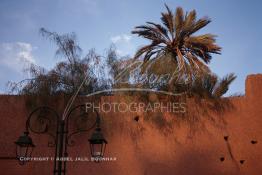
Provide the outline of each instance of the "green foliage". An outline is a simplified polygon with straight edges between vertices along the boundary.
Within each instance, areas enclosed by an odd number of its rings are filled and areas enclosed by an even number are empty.
[[[193,34],[201,29],[211,22],[210,18],[203,17],[196,21],[196,14],[195,10],[188,13],[184,14],[183,9],[180,7],[177,8],[175,13],[166,5],[167,12],[161,13],[162,17],[161,18],[163,25],[154,23],[152,22],[148,22],[144,25],[136,26],[132,33],[142,37],[150,41],[151,43],[140,48],[136,54],[134,58],[143,57],[144,61],[157,58],[166,58],[162,55],[167,55],[171,54],[173,58],[176,65],[175,69],[177,69],[181,72],[186,75],[191,79],[193,79],[196,73],[202,74],[203,73],[210,72],[206,64],[208,64],[212,58],[211,54],[220,54],[221,49],[215,42],[215,35],[210,34],[206,34],[197,36],[193,36]]]
[[[127,87],[138,88],[147,88],[157,90],[162,90],[177,93],[186,92],[191,95],[197,96],[203,98],[218,98],[227,92],[229,86],[237,76],[231,73],[220,80],[216,75],[212,74],[207,65],[212,58],[211,53],[220,54],[221,48],[216,44],[215,35],[209,34],[205,34],[196,36],[192,35],[211,22],[209,18],[204,17],[197,20],[195,10],[185,13],[182,8],[178,7],[175,13],[166,5],[167,12],[161,13],[161,18],[162,24],[158,24],[148,21],[146,25],[137,26],[132,33],[147,39],[152,43],[139,49],[134,58],[121,58],[117,55],[115,46],[111,46],[108,50],[106,56],[96,53],[95,49],[91,49],[86,56],[82,57],[82,50],[78,44],[74,33],[60,35],[55,32],[51,32],[43,28],[40,29],[40,34],[53,42],[57,45],[56,55],[64,57],[64,61],[58,62],[54,68],[49,70],[36,65],[31,65],[26,71],[30,73],[30,78],[17,83],[10,81],[9,86],[12,93],[17,93],[23,95],[34,95],[46,97],[50,96],[59,95],[70,96],[76,92],[81,85],[82,87],[77,95],[83,95],[105,89]],[[138,70],[135,64],[127,69],[138,57],[144,57],[144,63]]]

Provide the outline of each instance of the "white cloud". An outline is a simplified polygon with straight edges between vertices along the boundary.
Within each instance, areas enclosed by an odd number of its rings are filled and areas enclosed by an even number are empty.
[[[110,38],[111,42],[112,42],[116,45],[117,49],[116,52],[121,56],[125,56],[129,55],[129,56],[133,54],[134,52],[134,44],[132,42],[132,36],[131,36],[127,34],[122,34],[120,35],[114,36]]]
[[[111,41],[114,43],[129,43],[132,37],[131,36],[126,34],[121,34],[123,35],[119,35],[112,37],[111,36]]]
[[[15,70],[19,72],[26,66],[32,63],[35,63],[35,60],[32,54],[32,52],[35,48],[29,43],[19,42],[15,42],[13,43],[0,43],[0,62],[1,66],[5,66],[13,70]]]

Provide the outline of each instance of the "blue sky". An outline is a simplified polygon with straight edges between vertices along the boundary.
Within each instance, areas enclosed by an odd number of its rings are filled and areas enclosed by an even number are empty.
[[[198,17],[208,16],[213,20],[201,33],[212,33],[218,35],[217,42],[223,48],[222,55],[214,55],[210,65],[211,69],[220,76],[226,75],[227,73],[234,72],[238,77],[231,86],[228,94],[240,93],[244,93],[245,85],[245,79],[248,74],[262,73],[262,33],[262,15],[261,11],[262,1],[258,0],[249,1],[239,0],[214,0],[210,1],[196,0],[87,0],[0,0],[0,7],[0,92],[6,92],[6,84],[8,80],[17,81],[27,77],[22,71],[27,62],[32,62],[50,69],[60,60],[54,56],[55,45],[43,38],[39,34],[39,29],[43,27],[51,31],[62,33],[76,32],[79,43],[85,54],[90,48],[95,48],[98,52],[103,53],[109,47],[111,43],[115,43],[118,49],[119,55],[133,55],[136,49],[147,42],[134,36],[130,33],[133,28],[138,25],[143,24],[147,21],[160,22],[160,12],[165,11],[164,3],[168,4],[174,11],[177,6],[183,7],[187,11],[196,9]]]

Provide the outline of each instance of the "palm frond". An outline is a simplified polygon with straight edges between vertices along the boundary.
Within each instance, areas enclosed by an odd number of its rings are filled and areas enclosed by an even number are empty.
[[[175,21],[175,27],[176,33],[176,37],[179,37],[183,27],[184,23],[184,13],[182,8],[180,7],[179,6],[176,10]]]
[[[163,23],[169,31],[173,39],[174,28],[173,17],[174,19],[173,13],[165,3],[165,6],[167,10],[167,11],[165,14],[164,12],[160,14],[162,15],[161,19]]]
[[[204,17],[200,19],[195,23],[194,24],[189,30],[187,34],[188,36],[191,35],[201,29],[207,25],[211,22],[211,19],[207,17]]]
[[[213,93],[215,97],[220,97],[224,95],[228,90],[229,89],[229,85],[236,79],[236,75],[233,73],[231,73],[227,75],[221,79],[219,83],[218,82],[216,89],[215,87],[214,93]]]

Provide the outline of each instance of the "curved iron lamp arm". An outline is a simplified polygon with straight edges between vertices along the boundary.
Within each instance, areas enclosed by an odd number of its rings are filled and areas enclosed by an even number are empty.
[[[33,115],[34,114],[38,111],[40,110],[44,110],[42,109],[50,111],[54,114],[55,114],[57,121],[57,125],[59,122],[59,116],[57,112],[53,109],[47,106],[41,106],[32,111],[27,119],[26,124],[26,130],[28,133],[29,129],[33,132],[39,134],[43,133],[45,131],[38,131],[32,130],[31,126],[30,125],[30,121]]]
[[[69,146],[73,146],[75,141],[71,140],[74,135],[84,132],[88,132],[94,128],[95,126],[99,126],[100,124],[100,116],[97,110],[94,107],[93,109],[96,115],[96,121],[92,124],[90,128],[84,129],[80,129],[80,130],[69,133],[69,122],[70,124],[69,120],[72,115],[71,115],[75,110],[79,108],[84,108],[82,107],[86,108],[86,104],[81,104],[76,106],[71,109],[66,117],[66,122],[65,120],[66,126],[65,132],[67,132],[66,143]],[[88,113],[87,111],[86,113]]]
[[[56,135],[59,128],[59,122],[60,118],[58,113],[53,109],[47,106],[41,106],[32,111],[26,121],[26,132],[28,132],[30,131],[37,134],[47,134],[53,138],[54,139],[54,143],[50,142],[48,142],[48,146],[55,146],[56,140],[56,136],[48,132],[49,130],[49,128],[48,128],[51,122],[52,121],[48,118],[44,116],[41,116],[37,119],[41,120],[39,121],[42,125],[41,121],[42,123],[45,120],[49,121],[45,124],[44,129],[43,129],[39,131],[33,129],[30,123],[32,118],[35,113],[41,110],[49,111],[52,112],[53,116],[54,114],[56,118]]]

